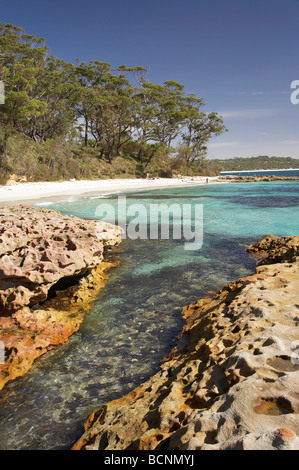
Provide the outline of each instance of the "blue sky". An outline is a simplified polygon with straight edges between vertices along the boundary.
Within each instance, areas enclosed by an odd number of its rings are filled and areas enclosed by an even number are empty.
[[[299,0],[153,0],[146,2],[134,0],[25,0],[15,0],[1,4],[1,22],[9,22],[22,27],[29,33],[45,38],[51,54],[73,63],[78,58],[83,61],[98,60],[111,63],[113,67],[123,64],[130,66],[141,65],[150,69],[148,79],[156,84],[172,79],[184,84],[186,93],[194,93],[199,97],[203,97],[207,111],[216,111],[222,115],[229,132],[211,141],[209,148],[209,158],[244,157],[262,155],[290,156],[299,159],[299,106],[291,103],[291,82],[299,79],[298,47],[299,43]]]

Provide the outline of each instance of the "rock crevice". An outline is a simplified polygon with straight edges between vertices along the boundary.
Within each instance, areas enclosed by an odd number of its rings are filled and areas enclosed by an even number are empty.
[[[63,215],[55,211],[22,205],[12,207],[0,208],[0,343],[5,349],[5,362],[0,365],[0,389],[9,381],[27,372],[36,358],[56,346],[64,343],[79,327],[85,315],[90,309],[99,292],[105,285],[107,278],[107,271],[114,265],[104,261],[105,250],[121,242],[122,229],[109,224],[93,220],[85,220],[75,217]]]

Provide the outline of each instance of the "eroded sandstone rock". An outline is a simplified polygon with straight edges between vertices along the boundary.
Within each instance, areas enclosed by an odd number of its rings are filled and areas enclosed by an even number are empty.
[[[298,259],[293,252],[294,245],[298,250],[298,237],[278,239],[274,237],[272,241],[283,253],[279,263],[274,263],[275,257],[272,252],[268,263],[258,267],[255,274],[230,283],[211,299],[205,298],[191,305],[184,310],[186,322],[176,346],[155,376],[122,398],[109,402],[94,412],[85,423],[85,432],[72,449],[98,450],[230,450],[273,450],[299,450],[299,268]]]
[[[299,236],[295,236],[293,237],[289,236],[281,237],[275,236],[270,234],[264,237],[250,247],[248,247],[248,251],[252,253],[258,258],[259,264],[281,263],[290,262],[299,262]]]
[[[76,217],[62,215],[55,211],[27,206],[17,206],[10,208],[0,208],[0,313],[11,313],[25,306],[30,306],[46,299],[49,291],[59,280],[84,274],[100,263],[103,259],[104,248],[112,246],[120,242],[121,229],[106,223],[91,220],[85,221]]]
[[[99,221],[83,220],[76,217],[66,216],[55,211],[27,206],[17,206],[8,208],[0,208],[0,345],[5,347],[5,363],[0,365],[0,389],[9,381],[27,372],[36,358],[56,346],[65,343],[69,336],[77,331],[85,315],[90,309],[99,292],[105,285],[107,278],[107,272],[113,265],[104,261],[104,250],[118,244],[121,240],[122,229]]]

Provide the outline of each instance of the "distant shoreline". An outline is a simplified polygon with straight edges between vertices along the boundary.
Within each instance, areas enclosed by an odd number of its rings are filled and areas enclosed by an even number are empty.
[[[232,174],[241,173],[249,173],[270,172],[281,172],[294,171],[298,171],[299,173],[299,168],[290,168],[286,169],[268,169],[250,170],[224,170],[219,174],[228,173],[234,173]]]

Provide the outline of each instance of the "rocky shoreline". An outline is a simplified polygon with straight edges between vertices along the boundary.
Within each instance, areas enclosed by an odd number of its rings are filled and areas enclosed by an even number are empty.
[[[299,180],[299,176],[294,177],[280,176],[275,175],[259,176],[258,175],[252,176],[243,176],[227,175],[225,176],[221,176],[219,177],[219,181],[228,181],[233,183],[248,182],[265,182],[286,181],[297,181]]]
[[[83,436],[73,445],[73,450],[293,450],[299,450],[299,291],[299,237],[277,237],[269,235],[248,249],[256,258],[258,265],[254,274],[229,283],[215,297],[202,299],[184,309],[185,326],[177,341],[177,345],[165,360],[157,374],[122,398],[110,402],[93,412],[85,423]]]
[[[8,382],[26,373],[38,357],[50,350],[66,342],[73,333],[78,330],[85,316],[90,310],[98,294],[105,285],[108,277],[107,271],[114,266],[104,258],[107,249],[120,244],[122,229],[99,221],[83,220],[76,217],[63,215],[55,211],[22,205],[0,209],[0,340],[2,359],[0,366],[0,390]]]
[[[299,450],[299,262],[299,237],[279,237],[268,235],[247,249],[257,261],[255,274],[234,281],[225,286],[214,297],[206,297],[186,307],[183,312],[185,324],[174,348],[164,360],[158,373],[125,396],[105,404],[91,414],[85,423],[81,438],[72,446],[74,450]],[[109,224],[67,216],[55,211],[23,205],[0,209],[0,345],[5,347],[5,362],[0,365],[0,390],[8,382],[26,373],[39,356],[64,343],[79,327],[107,280],[107,271],[115,265],[105,260],[105,251],[121,242],[122,230]]]

